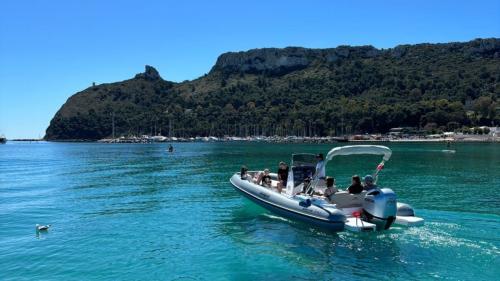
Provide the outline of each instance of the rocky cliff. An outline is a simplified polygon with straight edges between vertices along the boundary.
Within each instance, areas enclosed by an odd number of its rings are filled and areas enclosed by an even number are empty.
[[[130,80],[90,87],[70,97],[53,118],[46,132],[45,139],[97,139],[110,136],[114,119],[116,135],[163,133],[177,136],[266,134],[303,134],[330,135],[345,132],[383,132],[394,126],[412,126],[431,130],[448,129],[464,126],[500,122],[497,109],[500,90],[500,39],[478,39],[469,42],[459,43],[404,45],[382,50],[369,46],[352,47],[348,46],[326,49],[309,49],[297,47],[256,49],[243,52],[233,52],[222,54],[208,74],[192,81],[175,83],[163,80],[157,70],[150,66]]]

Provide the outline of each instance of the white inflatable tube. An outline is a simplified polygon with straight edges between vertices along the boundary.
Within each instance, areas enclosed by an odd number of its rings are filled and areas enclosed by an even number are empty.
[[[396,216],[395,224],[407,226],[420,226],[424,224],[424,219],[422,218],[417,217],[413,216]]]

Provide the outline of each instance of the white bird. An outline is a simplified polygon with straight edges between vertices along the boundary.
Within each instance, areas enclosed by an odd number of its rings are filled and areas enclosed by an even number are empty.
[[[42,225],[36,224],[36,230],[39,231],[47,231],[50,227],[51,225],[50,224],[46,225]]]

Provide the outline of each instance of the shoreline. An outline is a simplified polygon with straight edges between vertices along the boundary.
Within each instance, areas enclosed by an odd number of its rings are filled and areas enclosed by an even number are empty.
[[[294,137],[232,137],[220,138],[214,137],[192,138],[166,138],[162,139],[146,138],[122,138],[94,140],[75,139],[61,140],[27,139],[19,139],[7,140],[14,142],[49,142],[88,143],[135,143],[139,144],[150,143],[164,143],[173,142],[171,143],[188,142],[252,142],[275,143],[362,143],[385,143],[389,142],[402,143],[438,143],[443,142],[466,143],[476,143],[480,142],[485,143],[500,143],[500,137],[484,136],[481,137],[476,136],[470,137],[453,138],[449,137],[445,138],[401,138],[363,139],[342,139],[331,137],[300,138]]]

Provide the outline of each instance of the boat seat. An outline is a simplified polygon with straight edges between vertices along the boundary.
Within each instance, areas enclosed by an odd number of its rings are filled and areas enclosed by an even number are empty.
[[[271,180],[271,187],[277,187],[278,183],[278,181],[276,180]]]
[[[337,208],[346,208],[357,207],[361,207],[363,203],[363,200],[366,194],[366,190],[361,193],[357,194],[350,194],[349,192],[345,191],[340,191],[338,192],[337,192],[331,196],[331,203],[336,204]]]

